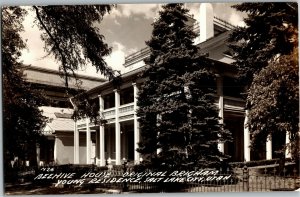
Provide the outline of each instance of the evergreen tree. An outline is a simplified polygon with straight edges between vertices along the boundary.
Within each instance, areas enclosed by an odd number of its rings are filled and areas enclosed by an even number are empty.
[[[141,140],[138,151],[142,153],[145,165],[149,165],[155,168],[172,169],[185,169],[197,167],[217,167],[221,160],[227,157],[217,149],[217,144],[219,140],[226,141],[229,137],[229,132],[223,129],[223,125],[219,124],[218,110],[214,103],[215,83],[214,75],[211,70],[212,65],[193,43],[196,34],[192,31],[192,27],[187,25],[188,15],[187,17],[188,10],[183,8],[183,4],[169,4],[163,6],[163,10],[159,12],[160,16],[158,20],[153,23],[153,30],[151,40],[146,43],[151,50],[150,57],[146,60],[147,68],[142,75],[146,80],[142,86],[139,95],[138,104],[139,108],[138,113],[140,125],[141,136]]]
[[[279,2],[271,3],[268,2],[264,3],[244,3],[233,6],[236,10],[247,13],[248,15],[244,20],[246,26],[236,28],[229,37],[230,46],[233,51],[235,60],[236,60],[235,64],[239,70],[239,74],[244,84],[249,86],[251,83],[255,74],[258,74],[262,68],[266,67],[271,60],[276,59],[280,55],[286,55],[290,54],[298,43],[297,42],[295,32],[298,28],[298,4],[294,2]]]
[[[277,2],[275,3],[244,3],[233,6],[239,11],[247,12],[248,16],[245,20],[246,26],[235,29],[230,38],[231,44],[230,46],[233,50],[236,61],[235,64],[239,70],[240,77],[244,83],[249,88],[247,92],[247,102],[246,107],[249,111],[249,129],[252,135],[252,148],[256,148],[265,144],[267,137],[274,133],[278,133],[284,136],[287,131],[290,135],[290,140],[289,149],[293,154],[293,158],[299,160],[298,154],[299,154],[298,144],[299,134],[299,128],[298,124],[299,120],[299,94],[298,87],[299,83],[298,76],[299,67],[298,62],[298,26],[298,4],[294,2]],[[284,153],[287,146],[282,146],[281,157],[284,162]]]

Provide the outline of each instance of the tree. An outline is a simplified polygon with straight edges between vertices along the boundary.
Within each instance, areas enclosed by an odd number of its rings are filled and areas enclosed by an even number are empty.
[[[298,5],[294,2],[278,2],[272,3],[266,2],[268,3],[244,3],[233,6],[236,10],[247,13],[248,15],[244,20],[246,26],[236,28],[229,37],[230,47],[233,51],[235,60],[236,60],[235,65],[237,66],[241,80],[244,84],[249,86],[253,79],[254,75],[258,73],[263,68],[267,66],[270,61],[281,55],[289,55],[297,44],[297,40],[295,38],[295,32],[298,28]]]
[[[219,140],[227,141],[229,135],[228,131],[223,129],[223,125],[219,124],[218,111],[214,103],[213,95],[215,86],[214,75],[211,70],[211,65],[204,55],[199,53],[199,48],[193,44],[193,40],[196,36],[191,27],[187,25],[188,15],[187,17],[188,10],[183,8],[183,4],[169,4],[163,6],[163,10],[159,12],[160,16],[158,20],[153,23],[153,30],[151,40],[146,43],[151,50],[150,57],[146,60],[147,68],[141,76],[146,80],[141,87],[138,102],[139,107],[138,112],[141,134],[141,140],[138,151],[143,155],[144,164],[149,165],[155,168],[174,169],[185,169],[197,167],[217,167],[221,160],[227,158],[217,149],[217,144]]]
[[[95,25],[95,23],[100,22],[103,18],[104,14],[110,11],[112,6],[110,5],[77,5],[72,6],[32,6],[36,14],[36,23],[42,32],[41,38],[45,43],[45,49],[50,55],[51,53],[60,65],[59,68],[65,79],[66,86],[68,86],[68,78],[73,75],[75,70],[90,63],[96,68],[97,72],[99,71],[111,80],[115,78],[115,72],[112,68],[108,67],[103,57],[110,54],[111,49],[104,41],[104,36],[100,34],[100,30]]]
[[[298,51],[296,51],[290,55],[281,56],[278,60],[271,62],[267,67],[262,69],[259,74],[255,75],[251,86],[248,92],[248,98],[250,111],[249,112],[249,119],[248,123],[254,140],[251,144],[255,147],[259,147],[273,134],[280,136],[280,134],[285,137],[285,133],[289,133],[291,143],[287,147],[282,145],[280,156],[284,159],[285,151],[286,147],[292,153],[294,159],[296,159],[299,149],[299,138],[298,134],[299,128],[298,129],[299,115],[299,94],[298,83],[299,79],[298,72],[299,74],[298,63]]]
[[[265,143],[269,136],[275,133],[284,135],[289,132],[291,142],[288,146],[292,148],[293,158],[299,160],[297,155],[299,151],[297,146],[299,135],[298,130],[299,115],[298,66],[298,34],[298,7],[297,3],[289,2],[283,3],[244,3],[234,6],[238,11],[248,12],[248,17],[244,20],[247,26],[236,28],[230,37],[231,44],[230,46],[233,51],[236,60],[235,64],[239,70],[240,79],[249,88],[247,92],[247,102],[246,107],[249,111],[249,129],[252,135],[252,148],[256,148]],[[282,146],[280,158],[284,161],[284,153],[287,146]]]
[[[26,13],[26,11],[18,7],[5,7],[2,11],[2,50],[3,92],[3,138],[4,160],[10,164],[10,161],[17,157],[21,160],[30,160],[31,164],[36,166],[36,143],[38,142],[41,130],[45,123],[45,117],[42,116],[42,112],[38,108],[38,106],[45,102],[40,93],[31,89],[30,85],[24,81],[19,58],[21,54],[21,50],[26,46],[19,33],[24,29],[21,23]]]
[[[20,58],[21,50],[27,47],[19,32],[24,31],[22,23],[28,12],[24,7],[14,7],[3,7],[2,12],[2,56],[3,60],[2,64],[3,78],[3,117],[4,129],[3,127],[5,161],[9,162],[12,158],[17,157],[20,159],[31,159],[31,165],[36,165],[36,151],[35,146],[41,135],[41,130],[45,123],[45,118],[37,107],[42,105],[44,101],[40,93],[32,89],[29,83],[24,82],[22,71],[22,64]],[[96,22],[100,22],[103,18],[104,14],[110,11],[112,6],[108,5],[82,5],[78,6],[33,6],[31,10],[35,11],[36,17],[35,21],[42,33],[41,37],[45,44],[45,49],[48,54],[52,54],[59,65],[59,68],[65,80],[65,84],[68,88],[68,80],[70,76],[75,75],[74,71],[90,62],[100,72],[110,79],[115,79],[115,72],[105,62],[103,57],[109,54],[111,50],[104,41],[104,36],[99,33],[99,29],[95,25]]]

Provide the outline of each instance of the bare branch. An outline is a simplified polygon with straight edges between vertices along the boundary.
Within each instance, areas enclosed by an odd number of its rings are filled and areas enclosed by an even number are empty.
[[[40,16],[38,7],[37,6],[33,6],[33,7],[36,11],[36,15],[39,21],[48,35],[54,43],[55,48],[56,47],[60,54],[62,59],[62,67],[64,71],[65,80],[65,84],[68,89],[68,74],[67,69],[68,65],[67,67],[65,57],[63,54],[63,52],[60,47],[58,42],[56,40],[52,35],[51,33],[43,22]],[[73,73],[74,75],[74,71],[71,69]]]

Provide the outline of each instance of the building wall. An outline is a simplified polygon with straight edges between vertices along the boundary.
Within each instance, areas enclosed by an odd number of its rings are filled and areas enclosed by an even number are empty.
[[[79,160],[79,164],[85,164],[87,163],[86,156],[86,140],[85,135],[84,135],[80,133],[79,149],[79,153],[80,157]],[[75,153],[73,152],[72,152],[73,154]]]
[[[57,155],[56,159],[56,163],[60,165],[63,164],[68,164],[73,163],[74,159],[74,141],[73,136],[64,136],[58,135],[56,138],[56,155]]]
[[[56,163],[60,165],[63,164],[69,164],[74,163],[74,139],[73,132],[68,132],[63,133],[58,133],[56,139]],[[80,133],[80,137],[79,148],[80,156],[79,163],[82,164],[86,164],[86,138],[85,133]],[[95,155],[95,145],[93,142],[92,149],[91,159],[96,156]]]

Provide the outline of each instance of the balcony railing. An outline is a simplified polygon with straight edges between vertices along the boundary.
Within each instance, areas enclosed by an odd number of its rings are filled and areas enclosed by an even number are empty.
[[[118,108],[119,116],[125,116],[123,115],[133,114],[134,110],[134,103],[130,103],[128,104],[122,105]],[[106,109],[103,111],[103,115],[105,119],[109,119],[114,118],[114,117],[116,113],[115,108],[108,108],[110,109]]]
[[[146,47],[142,49],[126,57],[125,56],[125,61],[124,66],[127,67],[127,65],[135,61],[135,60],[137,61],[145,58],[149,56],[150,54],[150,48],[148,47]]]
[[[215,16],[214,15],[214,20],[213,18],[214,24],[215,24],[220,26],[228,30],[231,30],[236,28],[237,27],[228,22],[222,19]]]
[[[104,110],[103,113],[104,118],[107,118],[105,119],[113,117],[115,114],[115,108],[111,108]]]
[[[225,96],[224,97],[224,108],[228,110],[238,111],[239,112],[243,112],[244,110],[245,101],[242,99],[233,97]],[[120,119],[128,120],[132,118],[134,113],[134,104],[133,102],[128,104],[122,105],[118,108],[119,116]],[[116,108],[108,108],[110,109],[105,109],[103,112],[103,118],[107,120],[109,120],[111,119],[113,123],[116,113]],[[86,123],[86,119],[81,119],[77,121],[77,126],[80,127],[85,127]],[[218,107],[218,100],[219,98],[216,94],[215,97],[215,103]],[[89,125],[92,126],[92,124]]]
[[[130,65],[131,63],[142,60],[150,55],[150,51],[149,47],[146,47],[142,49],[125,57],[125,61],[124,66],[126,67]],[[214,16],[213,21],[213,23],[222,28],[229,30],[236,28],[237,27],[233,25],[226,21]],[[200,32],[200,25],[198,21],[197,21],[194,23],[192,28],[195,33],[199,36]]]
[[[119,113],[121,114],[129,112],[133,112],[134,108],[134,103],[128,103],[130,104],[123,105],[119,107]]]

